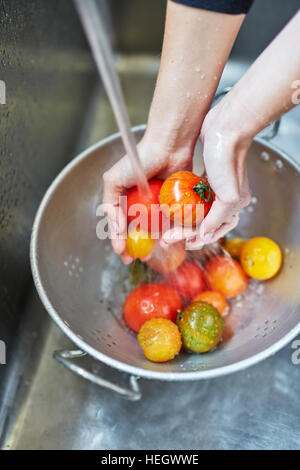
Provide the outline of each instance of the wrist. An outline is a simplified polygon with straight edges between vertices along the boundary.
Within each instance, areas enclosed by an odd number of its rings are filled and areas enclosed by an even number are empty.
[[[233,88],[208,114],[205,120],[206,127],[210,128],[214,128],[223,135],[226,135],[229,140],[236,144],[251,141],[265,126],[265,124],[262,117],[258,115],[247,101],[246,97],[241,96],[237,89]]]
[[[158,160],[162,158],[166,161],[168,161],[171,166],[173,161],[176,165],[180,164],[184,167],[190,163],[193,157],[195,144],[194,140],[190,139],[183,142],[182,140],[178,140],[178,135],[174,130],[174,133],[170,131],[166,132],[164,128],[159,129],[147,127],[146,131],[142,140],[139,145],[153,158],[153,156],[157,156]]]
[[[213,141],[215,142],[221,139],[225,142],[228,147],[233,148],[248,148],[256,132],[249,124],[249,117],[248,119],[240,106],[231,100],[228,100],[229,96],[226,96],[225,98],[209,111],[204,121],[201,131],[201,137],[202,141]]]

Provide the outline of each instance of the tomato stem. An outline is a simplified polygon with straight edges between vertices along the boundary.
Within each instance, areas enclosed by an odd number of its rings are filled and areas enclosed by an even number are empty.
[[[207,180],[203,181],[204,180],[200,180],[197,184],[193,186],[193,190],[199,195],[202,201],[208,202],[210,201],[212,197],[212,193],[211,188]],[[208,192],[208,196],[206,196],[206,192]]]
[[[182,318],[183,312],[179,309],[177,309],[177,313],[178,313],[176,321],[176,323]]]

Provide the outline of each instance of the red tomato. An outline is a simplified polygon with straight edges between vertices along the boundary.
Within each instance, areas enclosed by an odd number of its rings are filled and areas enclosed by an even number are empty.
[[[175,322],[178,314],[177,310],[182,310],[182,302],[178,293],[168,285],[157,283],[152,283],[150,284],[144,284],[134,289],[128,296],[125,301],[123,311],[125,321],[130,328],[136,332],[138,332],[143,324],[147,321],[153,318],[164,318]]]
[[[202,221],[209,211],[214,200],[215,196],[206,178],[200,177],[189,171],[180,171],[173,174],[165,180],[160,191],[159,197],[162,211],[174,221],[186,226],[196,226]]]
[[[126,194],[127,198],[127,218],[128,224],[138,217],[141,217],[140,225],[139,223],[136,228],[153,234],[161,232],[162,224],[162,215],[159,204],[159,196],[163,181],[153,178],[149,183],[150,194],[141,194],[137,187],[134,187],[128,190]],[[137,207],[131,207],[136,204],[142,204],[145,208],[145,212]],[[152,217],[151,214],[151,206],[154,205],[152,208]],[[151,228],[151,221],[153,226]]]
[[[186,300],[192,299],[197,295],[201,293],[205,288],[205,284],[202,269],[195,262],[187,260],[182,263],[177,270],[169,273],[164,277],[166,282],[179,292],[180,295]]]

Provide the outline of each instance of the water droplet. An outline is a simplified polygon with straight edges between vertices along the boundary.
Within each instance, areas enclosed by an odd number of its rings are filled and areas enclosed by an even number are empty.
[[[269,161],[270,157],[268,153],[265,151],[264,150],[261,154],[261,157],[263,161]]]
[[[205,73],[202,73],[200,77],[200,79],[204,79],[206,75]]]
[[[277,159],[275,164],[277,169],[279,170],[283,168],[283,162],[279,159]]]
[[[201,70],[199,66],[195,68],[196,73],[197,72],[201,72],[199,71]]]
[[[257,203],[257,199],[254,195],[251,199],[251,204],[256,204]]]

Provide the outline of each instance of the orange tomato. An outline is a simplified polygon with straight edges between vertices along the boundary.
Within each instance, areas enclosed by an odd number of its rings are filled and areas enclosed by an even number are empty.
[[[180,171],[173,174],[165,180],[161,188],[159,198],[162,210],[171,220],[186,226],[196,226],[202,221],[209,211],[214,200],[214,194],[206,178],[200,177],[189,171]]]
[[[240,295],[246,288],[248,284],[248,278],[241,266],[236,260],[226,256],[215,256],[209,260],[205,267],[204,274],[206,282],[211,289],[221,292],[225,297],[230,298]]]
[[[243,238],[235,237],[225,240],[224,245],[225,250],[233,257],[237,259],[239,259],[242,248],[246,242]]]
[[[225,316],[228,310],[228,304],[224,296],[221,292],[206,290],[208,291],[204,291],[195,297],[192,302],[201,301],[207,302],[208,303],[214,306],[221,316]]]
[[[153,250],[155,245],[155,241],[151,239],[148,233],[140,230],[133,230],[128,233],[126,243],[126,250],[128,254],[134,258],[143,258],[148,256]]]
[[[185,257],[185,250],[184,243],[180,242],[169,245],[167,248],[162,248],[158,241],[152,254],[151,258],[146,263],[155,271],[162,274],[174,271],[180,266],[183,261]]]

